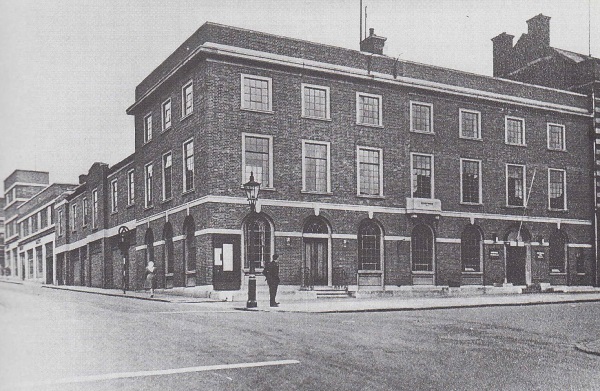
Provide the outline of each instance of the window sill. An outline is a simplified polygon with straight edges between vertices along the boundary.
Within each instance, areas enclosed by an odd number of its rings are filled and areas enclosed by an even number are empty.
[[[483,203],[478,203],[464,202],[460,202],[461,205],[470,206],[483,206]]]
[[[314,117],[305,115],[301,115],[301,118],[305,119],[314,120],[329,122],[332,122],[332,119],[330,118]]]
[[[567,213],[568,213],[568,209],[558,209],[548,208],[547,210],[550,212]]]
[[[461,136],[459,136],[460,139],[465,140],[476,141],[481,142],[484,140],[481,138],[476,138]]]
[[[276,188],[272,187],[268,187],[262,188],[261,186],[260,191],[261,192],[265,191],[270,192],[275,192],[276,190]],[[241,185],[240,188],[242,190],[244,189],[243,185]]]
[[[143,145],[145,145],[149,144],[152,140],[153,139],[148,139],[150,140],[144,141]]]
[[[192,116],[193,114],[193,109],[192,112],[188,113],[190,114],[182,115],[182,116],[180,120],[180,122],[182,122],[186,119]]]
[[[118,211],[116,210],[114,211],[113,211],[109,214],[112,216],[118,214]]]
[[[171,125],[167,127],[162,129],[162,131],[163,133],[169,131],[172,127]]]
[[[173,197],[172,197],[165,199],[161,200],[161,203],[164,204],[169,202],[173,200]]]
[[[577,272],[579,273],[575,273],[579,276],[585,276],[586,274],[587,273],[583,273]]]
[[[361,126],[369,127],[374,128],[383,128],[385,127],[381,124],[372,124],[362,123],[356,122],[356,125]]]
[[[250,108],[240,107],[241,110],[244,111],[260,113],[267,114],[274,114],[274,112],[271,108],[271,110],[268,110],[252,109]]]
[[[381,270],[363,269],[361,269],[357,271],[357,273],[362,274],[370,274],[379,275],[383,274],[383,271]]]
[[[313,191],[301,190],[301,194],[318,195],[322,195],[331,196],[334,194],[331,192],[323,192]]]
[[[464,271],[463,269],[462,274],[465,275],[483,275],[483,272],[479,271]]]
[[[369,199],[384,200],[386,199],[386,197],[382,195],[371,195],[361,194],[357,194],[356,197],[359,198]]]
[[[410,132],[412,133],[423,134],[431,135],[435,135],[435,132],[432,131],[430,132],[418,130],[412,130],[411,128]]]
[[[547,151],[556,152],[567,152],[567,150],[565,149],[561,149],[547,148]]]
[[[183,192],[182,191],[182,196],[187,195],[191,193],[194,193],[195,192],[195,188],[194,188],[187,190]]]
[[[525,206],[511,205],[506,205],[502,208],[509,209],[514,209],[519,210],[517,209],[523,210],[527,208]]]
[[[550,271],[550,275],[553,276],[565,276],[568,274],[565,272],[556,272]]]
[[[188,275],[192,275],[196,274],[196,270],[188,270],[190,271],[185,271],[185,274]]]
[[[432,271],[411,271],[411,274],[416,275],[434,275],[434,272]]]
[[[165,277],[173,277],[174,275],[174,273],[167,273],[166,272]]]
[[[146,211],[154,209],[154,205],[150,205],[152,206],[146,206],[144,207],[144,211]]]
[[[527,147],[527,144],[523,144],[513,143],[505,142],[505,145],[513,146],[526,147]]]
[[[130,208],[134,207],[136,205],[133,203],[131,204],[129,204],[125,207],[129,209]]]

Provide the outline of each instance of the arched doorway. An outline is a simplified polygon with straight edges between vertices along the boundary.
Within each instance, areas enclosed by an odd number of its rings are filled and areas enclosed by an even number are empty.
[[[531,264],[530,249],[531,235],[525,226],[517,226],[508,231],[505,237],[505,281],[514,285],[526,285],[531,283]]]
[[[329,227],[324,218],[313,216],[308,219],[304,225],[303,232],[303,238],[304,278],[303,285],[314,286],[324,286],[331,285],[330,277],[331,273],[330,260],[330,232]]]
[[[184,222],[183,228],[184,242],[183,248],[184,284],[186,286],[196,286],[196,252],[195,229],[195,224],[192,216],[187,216]]]
[[[163,261],[164,283],[164,288],[172,288],[174,285],[173,276],[174,278],[174,254],[173,233],[173,229],[171,223],[167,222],[164,226],[163,231],[163,238],[164,242],[163,251]]]

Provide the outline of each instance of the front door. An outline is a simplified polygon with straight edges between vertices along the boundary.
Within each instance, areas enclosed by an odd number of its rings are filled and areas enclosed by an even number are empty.
[[[304,244],[305,266],[308,270],[310,281],[310,285],[328,285],[328,260],[327,239],[304,239]]]
[[[506,246],[506,272],[507,282],[516,285],[526,285],[526,259],[527,247],[523,246]]]
[[[213,286],[215,290],[239,290],[241,286],[241,264],[240,241],[240,236],[236,235],[213,235]]]

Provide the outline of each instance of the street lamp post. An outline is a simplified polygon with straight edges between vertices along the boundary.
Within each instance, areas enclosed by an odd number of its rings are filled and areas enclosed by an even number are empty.
[[[244,190],[245,190],[250,207],[250,217],[255,213],[256,203],[257,202],[260,189],[260,184],[254,180],[253,171],[251,173],[249,181],[243,185]],[[248,291],[248,295],[247,308],[257,308],[256,293],[255,261],[255,259],[249,259],[249,268]],[[251,238],[246,238],[246,240],[251,240]],[[248,233],[250,233],[249,229]]]

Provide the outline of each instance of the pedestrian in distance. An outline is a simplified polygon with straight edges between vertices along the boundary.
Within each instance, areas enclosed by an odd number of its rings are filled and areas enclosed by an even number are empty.
[[[278,286],[280,282],[279,273],[278,254],[274,254],[272,262],[267,262],[263,270],[263,273],[266,279],[267,283],[269,287],[270,301],[270,307],[277,307],[280,305],[276,301],[276,297]]]
[[[154,266],[154,262],[150,261],[146,267],[145,270],[145,287],[150,289],[150,298],[153,298],[154,294],[154,284],[156,271],[156,267]]]

